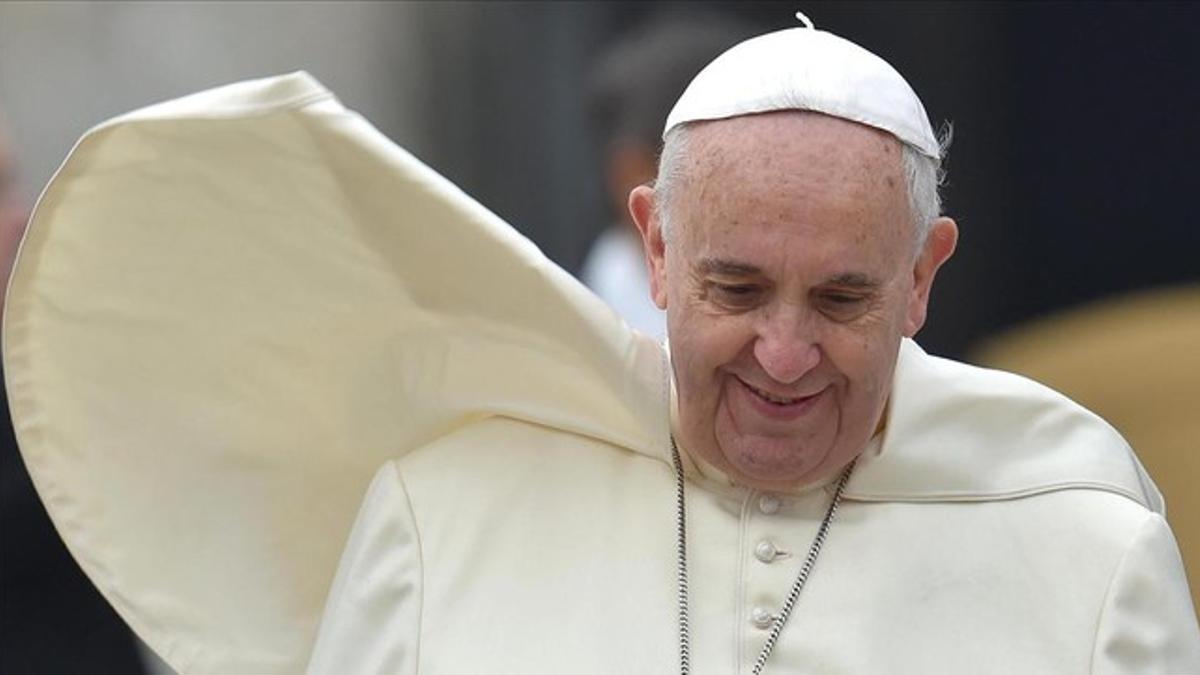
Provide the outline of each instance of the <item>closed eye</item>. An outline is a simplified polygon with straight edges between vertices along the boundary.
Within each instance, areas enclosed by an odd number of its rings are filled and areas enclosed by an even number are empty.
[[[752,285],[745,284],[735,285],[718,284],[714,287],[720,292],[728,295],[737,296],[742,296],[751,294],[757,291],[757,287]]]
[[[870,307],[870,295],[841,292],[827,292],[819,295],[817,300],[820,311],[831,319],[838,322],[846,322],[854,320],[863,315]]]
[[[823,299],[836,304],[850,304],[862,301],[864,298],[860,296],[844,294],[826,294]]]
[[[722,283],[712,281],[708,282],[708,296],[717,305],[733,310],[748,310],[759,304],[763,291],[763,287],[757,284],[743,283]]]

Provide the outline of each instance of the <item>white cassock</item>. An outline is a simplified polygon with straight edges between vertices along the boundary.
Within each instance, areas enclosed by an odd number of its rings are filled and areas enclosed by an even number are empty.
[[[605,306],[501,221],[374,131],[306,75],[293,75],[223,88],[120,117],[85,136],[40,200],[10,287],[5,328],[5,372],[18,437],[35,483],[70,550],[122,617],[173,666],[186,673],[583,673],[666,673],[677,669],[673,477],[669,461],[671,390],[662,348],[628,330]],[[767,667],[774,673],[1200,673],[1200,634],[1159,495],[1123,441],[1107,424],[1062,397],[1025,379],[929,357],[908,340],[902,346],[885,427],[858,464],[815,570]],[[777,611],[831,497],[820,487],[796,494],[765,494],[740,488],[685,455],[688,477],[693,673],[747,672],[766,634],[753,619]]]
[[[1023,673],[1200,673],[1200,640],[1180,559],[1156,490],[1116,431],[1063,396],[1025,379],[929,356],[908,340],[902,346],[885,431],[869,445],[853,475],[815,570],[768,663],[767,673]],[[666,673],[677,670],[673,475],[668,447],[640,452],[511,419],[478,421],[384,466],[368,494],[330,597],[310,673]],[[771,626],[765,619],[779,610],[831,500],[833,485],[786,495],[741,488],[693,459],[688,482],[693,673],[749,673]]]

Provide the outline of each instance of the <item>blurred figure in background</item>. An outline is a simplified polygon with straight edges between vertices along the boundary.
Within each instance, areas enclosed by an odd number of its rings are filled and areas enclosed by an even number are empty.
[[[663,120],[688,83],[716,55],[755,32],[753,26],[729,16],[702,12],[689,14],[663,13],[629,31],[599,56],[591,76],[588,106],[604,162],[603,173],[612,224],[596,238],[581,268],[581,280],[615,310],[633,328],[661,340],[665,335],[665,315],[651,300],[641,238],[631,220],[626,202],[632,188],[652,181],[656,174]]]
[[[0,270],[1,278],[7,281],[20,239],[23,233],[28,215],[26,208],[16,189],[16,173],[10,157],[5,130],[0,118]],[[0,296],[0,310],[4,299]]]
[[[144,672],[130,631],[86,578],[58,536],[38,498],[17,448],[5,394],[0,399],[0,531],[4,536],[4,545],[0,547],[0,671],[3,675],[97,673],[124,675]],[[11,159],[4,130],[0,124],[0,272],[6,285],[29,214],[16,188],[16,171]]]

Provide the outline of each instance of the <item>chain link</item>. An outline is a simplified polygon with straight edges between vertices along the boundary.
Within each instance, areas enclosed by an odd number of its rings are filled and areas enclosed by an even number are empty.
[[[684,481],[684,475],[680,456],[673,437],[671,442],[676,481],[676,500],[677,516],[676,520],[677,564],[677,596],[680,668],[681,675],[690,675],[689,588],[688,590],[686,512]]]

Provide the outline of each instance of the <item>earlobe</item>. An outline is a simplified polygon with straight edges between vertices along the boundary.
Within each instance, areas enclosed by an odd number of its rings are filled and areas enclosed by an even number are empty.
[[[903,333],[907,337],[914,337],[926,321],[929,298],[935,276],[939,269],[952,255],[957,245],[958,232],[956,222],[945,216],[934,221],[927,236],[923,247],[914,264],[913,271],[913,285]]]
[[[642,237],[644,253],[648,271],[651,298],[658,307],[665,310],[667,305],[665,274],[666,245],[656,207],[656,194],[653,188],[642,184],[631,191],[629,199],[630,214]]]

